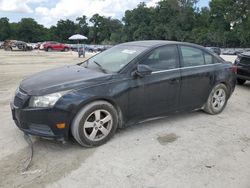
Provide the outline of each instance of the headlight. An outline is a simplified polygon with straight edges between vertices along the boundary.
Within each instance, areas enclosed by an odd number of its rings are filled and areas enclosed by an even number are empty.
[[[63,92],[59,92],[46,95],[42,96],[32,96],[29,101],[29,107],[36,107],[40,108],[53,107],[58,100],[64,95],[70,91],[65,91]]]

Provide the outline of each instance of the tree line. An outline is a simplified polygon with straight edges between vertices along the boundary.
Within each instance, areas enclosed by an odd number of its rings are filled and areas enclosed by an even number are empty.
[[[124,17],[120,20],[95,14],[89,19],[84,15],[78,18],[74,21],[68,19],[64,20],[59,20],[56,25],[49,28],[37,23],[33,18],[23,18],[19,23],[10,23],[7,17],[0,18],[0,41],[8,39],[14,39],[29,42],[35,42],[52,40],[62,42],[69,42],[68,39],[71,35],[78,33],[88,37],[86,43],[95,44],[114,44],[128,41],[153,39],[182,41],[191,42],[207,46],[234,47],[250,47],[250,0],[211,0],[208,7],[198,8],[196,5],[198,0],[162,0],[154,7],[147,7],[145,3],[140,3],[134,10],[128,10],[124,13]]]

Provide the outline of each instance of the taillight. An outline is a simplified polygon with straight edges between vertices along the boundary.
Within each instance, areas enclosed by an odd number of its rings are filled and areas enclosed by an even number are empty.
[[[237,74],[237,65],[235,64],[233,64],[232,69],[233,73]]]

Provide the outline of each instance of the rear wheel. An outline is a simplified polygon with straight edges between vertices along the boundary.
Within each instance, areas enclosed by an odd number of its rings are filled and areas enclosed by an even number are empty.
[[[71,127],[71,131],[73,136],[78,143],[83,146],[89,147],[98,146],[103,144],[106,142],[114,135],[117,128],[118,121],[118,117],[116,109],[109,103],[105,101],[96,101],[87,105],[80,110],[74,119]]]
[[[228,91],[227,87],[223,84],[219,84],[214,87],[209,96],[205,105],[204,110],[206,112],[213,115],[218,114],[223,111],[227,103],[228,97]]]
[[[237,77],[237,82],[239,85],[243,85],[246,81],[246,80],[238,78]]]
[[[67,52],[69,51],[69,48],[64,48],[64,51]]]

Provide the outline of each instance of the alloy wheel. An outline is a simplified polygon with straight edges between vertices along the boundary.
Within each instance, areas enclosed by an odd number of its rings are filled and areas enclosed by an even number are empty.
[[[226,101],[226,91],[225,93],[224,89],[220,88],[216,90],[213,95],[212,100],[212,107],[215,109],[213,110],[219,111],[223,108]]]
[[[83,130],[84,134],[89,140],[94,141],[99,141],[105,138],[110,132],[112,128],[113,122],[111,114],[107,111],[103,109],[100,109],[93,111],[86,119],[83,126]]]

